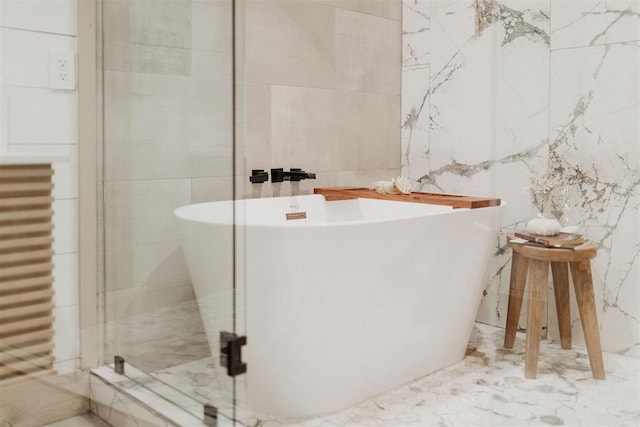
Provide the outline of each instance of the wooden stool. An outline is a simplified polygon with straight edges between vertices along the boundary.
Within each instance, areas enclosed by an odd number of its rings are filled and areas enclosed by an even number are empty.
[[[593,377],[597,379],[605,379],[604,370],[593,289],[590,261],[597,253],[597,246],[591,241],[575,249],[551,248],[531,244],[509,243],[513,251],[506,328],[504,343],[504,348],[513,348],[527,277],[527,269],[529,287],[527,312],[525,378],[536,378],[540,339],[546,301],[549,264],[551,265],[561,344],[562,349],[571,349],[571,328],[568,269],[567,263],[571,270],[579,313],[584,334]],[[508,236],[509,241],[515,237],[511,232]]]

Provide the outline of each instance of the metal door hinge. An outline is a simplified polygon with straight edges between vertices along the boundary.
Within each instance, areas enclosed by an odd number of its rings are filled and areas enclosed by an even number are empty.
[[[227,368],[227,372],[229,376],[234,377],[247,372],[247,364],[242,362],[242,346],[246,345],[247,341],[246,336],[238,336],[234,333],[224,331],[220,331],[220,364]]]

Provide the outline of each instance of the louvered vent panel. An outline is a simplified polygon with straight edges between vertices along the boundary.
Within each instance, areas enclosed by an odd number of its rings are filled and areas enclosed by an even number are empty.
[[[0,385],[54,373],[53,366],[53,310],[52,215],[52,170],[50,165],[0,165]]]

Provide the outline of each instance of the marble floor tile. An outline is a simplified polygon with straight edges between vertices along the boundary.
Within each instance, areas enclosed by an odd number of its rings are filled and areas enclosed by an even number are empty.
[[[245,425],[269,427],[302,426],[473,426],[494,425],[517,426],[555,425],[578,426],[640,426],[640,359],[609,353],[603,354],[607,378],[604,382],[592,379],[588,358],[584,347],[562,350],[558,344],[544,339],[541,344],[537,380],[527,380],[524,376],[525,335],[518,334],[514,350],[502,348],[504,329],[477,323],[469,343],[466,357],[460,362],[342,411],[324,416],[302,419],[289,419],[253,414],[242,406],[243,397],[239,393],[235,417]],[[124,337],[129,336],[128,329],[134,329],[148,338],[142,342],[127,342],[125,347],[131,349],[127,362],[141,369],[130,371],[134,377],[112,381],[143,402],[141,387],[160,395],[164,401],[177,403],[190,414],[200,418],[203,403],[214,404],[223,415],[231,414],[231,394],[229,377],[217,375],[216,360],[211,357],[195,301],[174,307],[126,319],[120,319],[116,327]],[[242,376],[237,379],[237,389],[242,391]],[[157,406],[157,397],[147,404]]]
[[[211,354],[196,300],[180,304],[130,316],[124,316],[108,321],[106,325],[107,343],[105,353],[105,358],[108,363],[113,361],[113,356],[118,355],[124,357],[127,362],[146,372],[151,372],[205,358]]]
[[[524,378],[524,335],[519,334],[513,351],[502,348],[504,330],[483,324],[476,324],[465,358],[456,364],[373,398],[349,409],[325,416],[303,419],[285,419],[253,415],[240,407],[237,417],[248,425],[270,427],[301,426],[311,427],[322,426],[473,426],[491,425],[519,426],[554,425],[581,426],[631,426],[640,424],[640,360],[615,354],[604,353],[604,360],[607,378],[604,382],[592,379],[588,358],[583,347],[564,351],[555,343],[545,340],[541,344],[537,379],[529,380]],[[155,371],[153,376],[204,402],[224,401],[228,396],[218,385],[213,359],[207,358]]]

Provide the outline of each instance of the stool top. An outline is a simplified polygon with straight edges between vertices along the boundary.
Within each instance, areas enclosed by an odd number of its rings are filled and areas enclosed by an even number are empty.
[[[512,243],[511,240],[516,238],[513,232],[507,234],[509,243],[512,250],[525,257],[543,261],[564,262],[574,262],[592,259],[597,255],[597,246],[594,242],[588,241],[574,248],[569,248],[547,247],[532,243]]]

